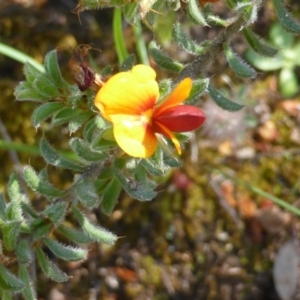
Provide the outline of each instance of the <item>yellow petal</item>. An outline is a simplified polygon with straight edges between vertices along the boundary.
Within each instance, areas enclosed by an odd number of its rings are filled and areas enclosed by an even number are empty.
[[[95,99],[95,105],[101,112],[104,117],[110,121],[111,121],[111,115],[117,114],[138,115],[145,111],[153,107],[159,95],[159,90],[157,82],[155,80],[156,75],[153,69],[144,65],[137,65],[129,72],[121,72],[111,77],[105,85],[98,92]]]
[[[180,82],[162,104],[158,104],[154,112],[155,116],[159,116],[161,114],[166,110],[172,107],[179,105],[187,99],[189,95],[192,88],[193,83],[191,78],[186,78]]]
[[[150,67],[146,65],[139,64],[139,65],[134,66],[131,71],[131,73],[133,76],[137,81],[138,82],[142,84],[146,84],[150,81],[148,80],[155,80],[156,78],[156,74],[154,70]]]
[[[174,134],[166,127],[158,122],[157,121],[156,126],[160,129],[159,132],[160,132],[166,137],[170,139],[171,139],[177,150],[180,155],[182,153],[180,144],[178,140]]]
[[[113,115],[112,118],[114,134],[116,141],[122,150],[129,155],[135,157],[146,158],[151,156],[155,152],[157,145],[157,139],[150,125],[143,118],[139,116],[117,115]]]

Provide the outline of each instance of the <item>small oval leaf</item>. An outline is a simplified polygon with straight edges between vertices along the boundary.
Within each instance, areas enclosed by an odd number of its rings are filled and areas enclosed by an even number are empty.
[[[64,107],[60,110],[53,116],[52,121],[52,126],[58,126],[68,122],[80,114],[82,111],[81,109],[68,107]]]
[[[68,261],[81,261],[86,259],[87,257],[87,251],[83,249],[69,246],[66,246],[56,241],[49,238],[45,238],[44,241],[45,245],[50,249],[53,254],[62,259]]]
[[[45,57],[44,62],[46,73],[47,71],[58,88],[65,89],[69,86],[68,85],[62,76],[60,70],[57,59],[57,51],[55,50],[48,52]]]
[[[182,64],[176,61],[175,61],[164,54],[159,47],[153,40],[149,45],[149,53],[154,60],[160,67],[173,72],[179,72],[182,70],[183,66]]]
[[[23,171],[24,179],[29,187],[34,191],[40,194],[51,197],[59,197],[63,196],[63,191],[60,190],[56,188],[49,182],[45,180],[41,180],[34,170],[31,166],[26,166]]]
[[[72,134],[76,132],[93,114],[91,111],[83,111],[80,113],[72,119],[70,121],[68,125],[69,130],[70,134]]]
[[[33,89],[29,88],[25,89],[19,90],[15,92],[16,99],[19,101],[27,101],[42,102],[46,100],[50,100],[52,98],[49,96],[45,96],[40,94],[40,93]]]
[[[253,78],[257,75],[254,69],[251,67],[233,52],[229,45],[225,44],[224,47],[224,52],[229,65],[233,71],[236,75],[237,76],[241,78]]]
[[[278,50],[274,48],[267,44],[267,42],[266,42],[255,34],[248,28],[244,28],[243,31],[245,37],[247,41],[253,50],[259,54],[265,56],[269,57],[273,57],[277,54]]]
[[[189,17],[195,24],[205,26],[209,26],[206,21],[205,18],[205,17],[199,6],[199,1],[195,0],[190,0],[188,1],[188,5],[187,12]]]
[[[204,50],[204,48],[200,46],[192,40],[185,35],[182,28],[180,23],[175,23],[172,30],[172,35],[173,39],[178,45],[189,53],[196,55],[203,54]]]
[[[18,292],[20,292],[25,286],[23,282],[13,274],[6,269],[1,263],[0,265],[0,288],[7,291]]]
[[[119,182],[119,181],[114,178],[113,177],[109,183],[108,183],[103,192],[103,199],[101,204],[101,208],[104,213],[108,215],[110,215],[112,212],[118,200],[121,190],[121,186]]]
[[[12,222],[7,222],[2,226],[3,238],[3,244],[6,250],[10,251],[14,251],[16,247],[18,236],[19,238],[20,228],[21,222],[17,221],[10,221]]]
[[[29,273],[30,275],[30,271],[28,267],[27,269],[27,266],[23,264],[21,264],[19,268],[19,275],[21,280],[25,283],[25,287],[23,291],[22,292],[22,296],[23,296],[25,300],[35,300],[37,299],[36,294],[36,292],[34,288],[34,284],[32,282]]]
[[[276,12],[278,16],[279,21],[285,29],[286,31],[299,35],[300,33],[300,22],[294,19],[294,18],[286,8],[285,8],[283,0],[273,0],[273,2]]]
[[[52,80],[48,78],[45,74],[41,74],[35,79],[32,85],[33,88],[39,93],[45,97],[50,98],[50,99],[58,97],[60,93],[59,92],[58,88],[55,85]]]
[[[70,240],[75,243],[84,244],[90,243],[94,241],[92,238],[91,238],[83,231],[73,228],[62,225],[61,224],[58,228],[59,231]]]
[[[56,151],[54,149],[45,138],[41,138],[39,146],[40,146],[40,150],[43,157],[46,161],[48,163],[52,165],[57,166],[63,168],[70,169],[79,172],[83,171],[83,167],[79,164],[67,159],[63,157]]]
[[[99,226],[92,224],[89,220],[77,207],[73,206],[72,205],[72,209],[75,217],[79,223],[82,227],[82,228],[86,233],[89,237],[96,241],[105,243],[111,245],[113,245],[117,239],[117,236],[105,229]]]
[[[39,246],[35,246],[35,251],[38,261],[39,264],[44,273],[51,279],[58,282],[64,282],[68,280],[68,276],[63,272],[52,262],[49,259],[43,251]]]
[[[241,109],[245,106],[231,101],[226,98],[216,90],[210,86],[208,88],[209,93],[212,98],[216,103],[219,106],[223,109],[228,111],[232,111],[232,112],[241,110]]]
[[[79,158],[80,158],[86,161],[93,162],[101,161],[107,157],[107,153],[106,152],[94,151],[91,146],[85,141],[79,138],[74,138],[70,140],[70,145]]]
[[[52,115],[64,107],[64,104],[60,102],[50,102],[42,105],[35,109],[32,115],[31,120],[32,123],[35,128],[38,128],[41,124],[44,121]]]
[[[26,78],[26,81],[30,83],[34,83],[33,82],[42,72],[39,70],[29,62],[27,61],[24,66],[23,71],[24,74]]]

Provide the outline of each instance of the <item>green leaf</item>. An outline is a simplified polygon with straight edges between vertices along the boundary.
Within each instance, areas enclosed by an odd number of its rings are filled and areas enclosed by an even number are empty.
[[[147,51],[146,39],[144,38],[144,34],[142,25],[140,20],[137,20],[135,24],[135,26],[133,26],[133,30],[136,44],[135,49],[136,47],[137,54],[140,62],[145,65],[150,65],[149,59]]]
[[[106,66],[103,70],[102,68],[100,75],[101,73],[101,78],[102,76],[105,77],[111,75],[113,73],[113,69],[115,69],[110,65]]]
[[[9,220],[18,221],[22,221],[23,219],[21,205],[22,200],[27,202],[27,198],[21,190],[19,184],[18,179],[16,174],[14,174],[10,176],[10,179],[8,185],[8,194],[11,200],[6,209],[6,215]]]
[[[173,155],[170,158],[169,154],[168,156],[169,152],[165,152],[162,146],[160,144],[152,157],[146,159],[142,159],[140,162],[141,166],[142,166],[146,169],[148,173],[154,176],[159,176],[161,177],[166,175],[166,174],[170,169],[171,168],[175,167],[179,167],[181,164],[175,159]]]
[[[62,197],[64,193],[64,192],[56,188],[49,182],[45,180],[41,180],[37,175],[34,169],[30,166],[25,166],[23,173],[24,177],[24,179],[29,187],[34,191],[42,195],[55,198],[56,197]]]
[[[143,10],[142,7],[143,3],[140,4],[139,13],[139,19],[142,19],[145,24],[150,28],[153,28],[153,26],[156,22],[160,14],[159,12],[162,11],[162,5],[165,5],[164,0],[156,0],[152,1],[149,1],[148,0],[150,6],[148,11],[147,12],[144,12],[145,8]],[[147,1],[144,1],[145,4]],[[137,22],[139,21],[138,19]]]
[[[45,97],[35,90],[30,88],[26,88],[28,89],[17,90],[17,88],[14,94],[16,98],[16,100],[21,101],[27,101],[42,102],[51,98],[49,97]]]
[[[164,153],[164,164],[172,168],[177,168],[182,167],[183,163],[181,160],[177,159],[174,156],[170,151],[165,151],[165,150],[163,147],[162,150]],[[178,137],[178,134],[177,135]]]
[[[6,250],[9,251],[14,251],[16,247],[18,237],[19,237],[21,221],[11,221],[10,222],[6,222],[2,227],[3,237],[3,244]]]
[[[147,186],[145,182],[137,182],[134,180],[125,177],[121,172],[116,169],[115,168],[114,173],[115,177],[117,178],[123,188],[130,197],[137,199],[141,201],[149,201],[153,199],[157,194],[156,190],[155,192],[154,190],[154,186]]]
[[[70,240],[75,243],[83,244],[87,244],[94,241],[94,239],[90,238],[86,233],[80,230],[69,227],[62,225],[61,224],[58,228],[59,232],[60,232],[64,235]]]
[[[232,112],[241,110],[241,109],[245,106],[231,101],[226,98],[216,90],[209,85],[208,90],[209,93],[212,98],[216,103],[217,105],[223,109],[228,111],[232,111]]]
[[[171,93],[171,89],[172,81],[169,79],[164,79],[160,81],[159,82],[159,90],[160,98],[158,99],[162,99],[167,98],[165,97]]]
[[[77,84],[69,87],[69,91],[65,102],[68,106],[75,107],[80,107],[81,105],[84,101],[84,97],[86,97],[87,90],[84,94],[80,90]]]
[[[60,102],[48,102],[36,108],[33,113],[31,119],[31,121],[34,127],[37,128],[41,125],[41,123],[51,116],[52,115],[63,108],[64,106],[64,104]]]
[[[37,219],[31,223],[31,227],[33,232],[32,237],[34,241],[38,241],[39,240],[43,237],[48,236],[50,231],[53,227],[53,225],[46,220],[44,219]]]
[[[153,59],[161,68],[174,72],[179,72],[182,70],[183,66],[182,64],[176,61],[175,61],[164,54],[157,44],[153,41],[149,44],[149,53],[150,55]]]
[[[25,81],[21,81],[16,87],[14,93],[16,95],[23,90],[30,89],[32,89],[32,86],[30,82]]]
[[[13,274],[6,269],[1,263],[0,265],[0,288],[6,291],[16,292],[20,292],[23,288],[24,290],[24,283],[18,278]]]
[[[141,164],[147,171],[150,174],[154,176],[164,176],[169,169],[170,171],[170,167],[164,164],[163,158],[164,159],[163,155],[163,151],[156,151],[154,155],[155,156],[149,157],[151,158],[143,159],[141,160]]]
[[[41,74],[35,79],[32,85],[33,88],[39,93],[48,99],[52,99],[58,97],[60,93],[58,89],[50,78],[48,78],[46,74]]]
[[[272,47],[266,42],[255,34],[248,28],[244,28],[243,31],[245,37],[247,41],[253,50],[259,54],[265,56],[269,57],[273,57],[277,54],[278,50]]]
[[[294,70],[290,68],[284,68],[280,71],[279,76],[279,84],[281,95],[287,98],[292,97],[299,91],[299,84],[297,78],[297,76]]]
[[[69,261],[78,261],[85,260],[87,257],[87,251],[83,249],[69,246],[66,246],[56,241],[49,238],[45,238],[44,241],[45,245],[51,250],[54,255],[64,260]]]
[[[253,78],[257,75],[254,69],[251,67],[239,57],[235,54],[229,46],[228,44],[224,44],[224,51],[225,55],[230,67],[233,71],[235,75],[241,78]]]
[[[83,181],[77,184],[76,187],[76,193],[80,201],[85,207],[89,207],[90,208],[96,206],[99,202],[99,197],[95,189],[94,183],[90,181],[84,180]]]
[[[43,73],[39,70],[29,62],[26,62],[23,69],[24,74],[26,78],[26,81],[32,84],[35,79],[40,75]]]
[[[67,206],[69,205],[65,202],[56,202],[51,205],[47,206],[45,210],[42,213],[42,215],[48,218],[53,222],[56,227],[59,226],[64,219],[67,211]]]
[[[29,276],[30,272],[27,267],[26,265],[22,264],[19,267],[19,275],[21,280],[25,283],[25,287],[23,291],[22,290],[22,295],[24,299],[25,300],[37,300],[36,292],[34,288],[34,286]]]
[[[12,292],[8,291],[7,291],[0,289],[0,299],[3,300],[13,300],[12,294],[13,296]]]
[[[55,50],[48,52],[46,56],[45,55],[44,63],[46,72],[48,72],[51,78],[58,88],[64,89],[68,88],[68,85],[62,76],[60,70],[57,59],[57,51]]]
[[[11,47],[6,44],[2,43],[0,43],[0,50],[1,54],[6,56],[19,62],[22,64],[24,64],[28,61],[29,62],[42,72],[44,71],[44,67],[38,62],[30,56],[25,54],[25,53],[20,51],[15,48]]]
[[[102,160],[106,158],[107,158],[107,153],[103,152],[96,151],[92,149],[91,145],[90,145],[85,141],[79,138],[74,138],[70,140],[70,145],[78,157],[86,161],[93,162],[101,161]]]
[[[22,192],[19,184],[18,177],[16,174],[12,174],[10,177],[10,179],[8,185],[8,194],[10,198],[11,201],[16,201],[20,202],[23,200],[27,200],[26,196]]]
[[[258,12],[261,6],[262,1],[259,4],[254,2],[249,1],[247,2],[243,2],[245,3],[238,2],[235,8],[235,11],[240,13],[243,14],[244,19],[247,20],[246,26],[250,26],[249,25],[254,23],[257,22],[258,16]]]
[[[32,256],[32,252],[31,247],[28,241],[24,239],[23,239],[19,241],[16,248],[16,254],[18,258],[18,262],[22,264],[27,264],[31,263],[33,258]]]
[[[299,35],[300,33],[300,22],[294,19],[294,18],[286,8],[285,8],[283,0],[273,0],[273,2],[276,12],[278,16],[278,19],[281,24],[285,29],[286,31]]]
[[[82,110],[77,108],[64,107],[61,109],[53,116],[52,121],[52,126],[58,126],[68,122],[77,116],[82,113]]]
[[[36,254],[38,261],[39,264],[44,273],[51,279],[58,282],[64,282],[68,280],[68,276],[63,272],[52,262],[49,259],[43,251],[39,246],[36,246],[35,249]]]
[[[195,105],[198,103],[199,103],[200,98],[203,94],[207,92],[208,87],[210,80],[207,78],[203,79],[198,79],[193,81],[193,86],[189,96],[185,103],[191,105]]]
[[[136,3],[126,3],[122,8],[124,16],[127,22],[131,24],[135,24],[135,23],[137,19],[138,4]]]
[[[189,17],[195,24],[204,26],[208,26],[207,21],[206,23],[205,17],[201,10],[199,6],[199,2],[196,0],[190,0],[188,1],[187,14]]]
[[[84,132],[83,133],[84,139],[91,143],[94,137],[98,135],[96,134],[100,132],[96,129],[98,129],[96,125],[96,118],[98,117],[96,117],[87,122],[84,128]],[[104,124],[104,119],[103,122]]]
[[[111,127],[100,134],[99,134],[99,135],[92,144],[94,149],[98,151],[106,151],[107,153],[113,148],[117,148],[117,144],[114,138],[113,132],[113,128]]]
[[[299,56],[300,58],[300,40],[299,42],[295,44],[292,50],[294,55],[298,58]],[[294,61],[294,63],[296,66],[300,66],[300,60],[298,59],[294,59],[297,61]]]
[[[21,203],[22,210],[25,215],[26,213],[29,218],[33,217],[31,218],[37,218],[38,216],[38,214],[35,210],[31,205],[31,204],[24,202]]]
[[[105,188],[103,192],[103,199],[101,204],[101,208],[104,213],[108,215],[110,215],[112,212],[118,200],[121,190],[121,186],[119,182],[116,178],[112,178],[111,180]]]
[[[89,220],[77,207],[73,206],[72,205],[72,209],[75,217],[81,226],[84,231],[85,231],[87,235],[95,241],[105,243],[111,245],[113,245],[117,239],[117,236],[105,229],[99,226],[92,224]]]
[[[122,22],[122,14],[121,9],[117,8],[114,9],[113,20],[113,33],[114,41],[119,63],[123,62],[128,56],[129,56],[127,51],[123,33]]]
[[[6,203],[4,195],[0,193],[0,217],[4,222],[7,219],[6,214]]]
[[[83,111],[80,113],[72,119],[70,121],[68,125],[69,130],[70,134],[72,134],[76,132],[92,115],[93,117],[93,113],[90,111]]]
[[[123,60],[120,66],[120,71],[128,71],[132,69],[132,68],[136,63],[136,58],[134,54],[132,54],[130,55]]]
[[[140,164],[137,164],[139,165],[135,168],[134,177],[137,182],[146,182],[150,180],[147,177],[147,173],[144,167]]]
[[[218,26],[227,27],[234,23],[237,19],[237,16],[231,17],[233,18],[223,19],[216,15],[209,14],[208,16],[207,14],[207,21],[209,21],[209,23],[213,23],[213,24]]]
[[[292,33],[288,33],[281,25],[280,23],[273,23],[271,27],[269,33],[270,40],[271,40],[274,45],[280,49],[283,49],[290,48],[293,46],[294,42],[294,36]]]
[[[269,57],[265,57],[258,54],[251,49],[250,49],[246,52],[245,56],[249,62],[253,65],[258,69],[264,71],[273,71],[282,68],[284,61],[282,56],[279,52],[277,56],[273,58]]]
[[[78,172],[82,172],[84,168],[80,165],[62,157],[59,153],[55,151],[45,138],[41,138],[40,143],[40,150],[42,155],[46,162],[52,165],[67,169],[69,169]]]
[[[196,55],[203,54],[204,52],[204,48],[200,46],[195,42],[190,39],[185,35],[183,31],[180,23],[176,23],[173,27],[172,34],[173,39],[178,45],[189,53]]]

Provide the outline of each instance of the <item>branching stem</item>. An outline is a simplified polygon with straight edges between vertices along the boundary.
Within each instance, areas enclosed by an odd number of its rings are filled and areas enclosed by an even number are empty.
[[[244,17],[242,13],[236,20],[236,21],[223,30],[219,34],[211,43],[207,48],[207,53],[196,56],[194,60],[183,69],[173,83],[176,85],[185,78],[189,77],[193,79],[197,79],[203,70],[205,70],[211,62],[213,62],[216,58],[223,50],[223,44],[231,40],[233,36],[242,30],[248,21]]]

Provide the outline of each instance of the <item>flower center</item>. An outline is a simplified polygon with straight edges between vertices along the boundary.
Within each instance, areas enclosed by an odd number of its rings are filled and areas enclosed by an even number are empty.
[[[147,124],[152,125],[152,119],[153,113],[153,109],[151,109],[153,108],[149,109],[146,111],[142,113],[141,118],[142,119],[140,119],[142,123],[146,123]]]

